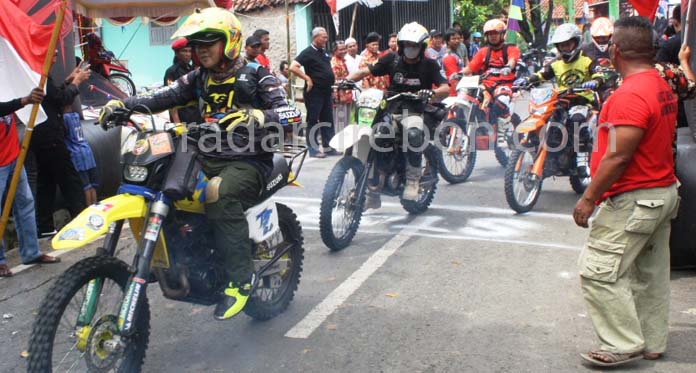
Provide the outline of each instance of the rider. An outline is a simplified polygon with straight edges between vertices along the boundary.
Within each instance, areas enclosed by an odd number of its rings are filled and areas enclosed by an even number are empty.
[[[515,78],[515,66],[520,57],[520,51],[516,46],[504,43],[506,24],[498,18],[485,22],[483,30],[489,45],[480,49],[463,70],[463,75],[480,74],[490,73],[483,81],[483,85],[489,90],[494,89],[493,94],[494,101],[491,110],[491,119],[495,118],[497,125],[497,142],[499,146],[505,145],[505,129],[510,122],[512,112],[510,106],[512,95],[511,85]]]
[[[555,78],[560,90],[575,86],[591,89],[597,89],[604,75],[598,71],[598,63],[585,55],[581,52],[580,45],[582,34],[579,28],[573,24],[567,23],[559,26],[553,34],[551,41],[559,51],[561,58],[548,65],[541,71],[530,77],[520,78],[514,82],[514,86],[523,86]],[[590,110],[595,96],[590,92],[579,93],[579,97],[572,102],[569,109],[570,120],[574,123],[586,123],[591,116]],[[578,152],[576,161],[577,169],[583,173],[579,176],[589,176],[588,157],[588,152],[585,147],[581,147],[583,151]],[[581,134],[581,144],[589,145],[589,131],[585,129]]]
[[[585,43],[581,48],[582,53],[593,60],[605,59],[609,59],[609,53],[608,49],[610,40],[613,33],[613,23],[607,17],[599,17],[593,21],[590,29],[592,41],[591,43]]]
[[[256,63],[246,63],[240,56],[242,32],[241,25],[233,13],[221,8],[209,8],[195,11],[171,38],[185,37],[193,48],[193,57],[199,61],[201,68],[185,75],[169,86],[162,88],[147,96],[130,97],[124,101],[110,101],[100,115],[99,122],[109,121],[114,108],[131,108],[143,104],[155,113],[197,100],[205,121],[210,123],[209,129],[221,131],[223,141],[213,146],[200,147],[204,172],[210,179],[206,188],[206,213],[213,230],[216,249],[224,253],[226,271],[230,282],[214,312],[215,317],[220,320],[232,317],[243,310],[255,281],[248,227],[243,211],[256,204],[272,168],[272,154],[259,144],[269,128],[268,123],[290,124],[299,122],[301,113],[288,105],[284,90],[276,78],[265,68]],[[238,138],[234,137],[234,144],[228,143],[230,132],[247,134],[255,143],[243,145],[237,143]]]
[[[447,80],[443,75],[437,61],[424,57],[429,36],[428,29],[413,21],[403,26],[397,36],[398,54],[390,53],[380,58],[375,64],[359,70],[349,75],[347,80],[360,80],[370,75],[377,76],[390,75],[390,85],[387,91],[396,92],[409,92],[416,93],[422,98],[428,100],[434,96],[439,97],[446,97],[449,91]],[[426,140],[422,127],[423,122],[431,128],[435,128],[438,124],[436,119],[429,116],[427,110],[423,120],[411,119],[420,117],[409,117],[402,122],[407,130],[407,135],[409,146],[406,174],[406,184],[402,197],[407,200],[416,200],[419,192],[419,182],[421,174],[421,154],[410,149],[421,148]],[[366,208],[374,208],[379,207],[379,194],[370,194]]]

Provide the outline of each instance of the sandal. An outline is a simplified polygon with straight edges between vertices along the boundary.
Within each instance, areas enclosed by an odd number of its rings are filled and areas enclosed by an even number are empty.
[[[12,271],[11,270],[8,266],[7,264],[0,264],[0,277],[12,277],[13,275]]]
[[[657,360],[662,358],[663,354],[661,353],[656,353],[644,352],[643,354],[643,358],[646,360]]]
[[[585,354],[580,354],[581,358],[590,363],[596,366],[605,367],[612,367],[622,365],[637,360],[643,359],[643,352],[623,353],[613,353],[608,351],[596,350]]]
[[[43,254],[38,257],[24,264],[49,264],[58,263],[62,260],[58,257],[56,257],[45,254]]]

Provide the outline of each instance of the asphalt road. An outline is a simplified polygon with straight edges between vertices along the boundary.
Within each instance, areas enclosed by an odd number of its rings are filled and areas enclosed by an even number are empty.
[[[570,216],[576,198],[566,178],[546,181],[539,203],[531,214],[515,215],[506,205],[502,185],[502,172],[491,152],[482,152],[470,181],[454,187],[441,180],[432,208],[418,217],[407,216],[395,199],[383,197],[383,208],[367,212],[352,246],[339,253],[330,253],[320,240],[317,229],[319,200],[326,176],[338,157],[309,161],[299,177],[305,188],[286,188],[276,199],[291,206],[300,218],[305,234],[305,261],[300,288],[288,310],[269,322],[256,322],[244,315],[225,322],[214,321],[211,308],[165,300],[155,285],[148,291],[152,312],[152,331],[144,371],[189,372],[217,371],[236,372],[569,372],[586,371],[577,354],[597,345],[581,297],[575,260],[588,232],[575,226]],[[0,279],[0,314],[11,314],[11,318],[0,320],[0,372],[25,371],[26,364],[20,353],[25,350],[37,308],[55,277],[78,260],[93,253],[93,248],[65,253],[62,264],[31,267],[9,279]],[[672,307],[669,351],[665,359],[658,362],[640,361],[631,369],[653,372],[696,372],[696,316],[696,272],[675,272],[672,276]],[[124,240],[122,257],[129,263],[133,240]]]

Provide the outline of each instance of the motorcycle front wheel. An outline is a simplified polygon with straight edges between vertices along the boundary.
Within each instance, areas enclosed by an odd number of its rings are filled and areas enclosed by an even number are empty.
[[[449,119],[454,125],[447,130],[440,133],[440,139],[441,153],[439,159],[438,171],[447,182],[451,184],[456,184],[465,182],[470,176],[473,171],[475,165],[477,154],[475,145],[472,141],[472,134],[476,131],[469,131],[467,123],[465,120],[458,118]]]
[[[135,318],[135,334],[129,337],[121,336],[122,348],[107,348],[118,337],[118,316],[130,275],[127,263],[113,257],[98,255],[81,260],[64,272],[49,290],[39,309],[29,342],[28,372],[62,371],[95,371],[140,372],[149,340],[150,314],[147,297],[142,295]]]
[[[440,155],[439,157],[438,150],[430,144],[423,153],[424,161],[424,165],[420,181],[419,194],[417,200],[407,200],[400,198],[401,205],[405,210],[411,214],[420,214],[426,212],[433,200],[437,188],[438,178],[438,166]]]
[[[136,87],[134,83],[129,76],[119,73],[112,73],[107,79],[113,84],[120,90],[129,96],[136,96]]]
[[[505,169],[504,180],[504,187],[506,199],[510,207],[518,213],[523,213],[531,211],[538,199],[541,191],[543,180],[532,173],[535,158],[534,153],[528,150],[520,149],[516,149],[511,152],[510,159]]]
[[[339,160],[333,168],[329,176],[323,191],[320,208],[319,224],[322,241],[332,251],[338,251],[344,249],[350,244],[358,229],[362,215],[366,196],[365,190],[358,190],[360,177],[362,176],[364,168],[360,160],[349,155]],[[365,182],[363,189],[367,186]]]

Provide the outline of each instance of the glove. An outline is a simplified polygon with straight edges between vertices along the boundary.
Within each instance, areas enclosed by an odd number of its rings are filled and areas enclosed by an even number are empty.
[[[110,100],[101,110],[97,122],[97,124],[101,125],[103,129],[107,130],[107,123],[114,119],[114,112],[118,109],[125,109],[125,106],[123,102],[118,100]]]
[[[227,131],[231,130],[236,126],[240,124],[247,126],[250,126],[256,124],[260,127],[262,127],[264,123],[264,115],[262,111],[255,109],[249,110],[239,110],[228,113],[222,118],[218,122],[219,126]]]
[[[598,82],[594,80],[590,80],[581,84],[581,88],[586,89],[591,89],[593,90],[597,88],[598,86]]]
[[[512,71],[510,67],[504,67],[499,70],[500,74],[500,75],[504,76],[508,75],[512,73]]]
[[[434,95],[434,92],[432,90],[428,89],[422,89],[418,91],[417,94],[419,98],[425,101],[429,101],[432,96]]]
[[[513,83],[513,86],[517,87],[521,87],[526,86],[529,84],[529,79],[527,78],[518,78],[520,79],[516,79]]]

